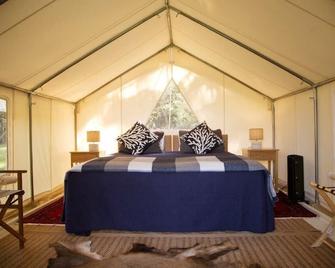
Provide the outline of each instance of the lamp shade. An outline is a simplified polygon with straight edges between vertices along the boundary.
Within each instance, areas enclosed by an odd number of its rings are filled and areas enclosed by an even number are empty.
[[[263,140],[263,128],[252,128],[250,129],[249,130],[249,140]]]
[[[87,142],[99,142],[100,140],[100,132],[98,131],[87,131]]]

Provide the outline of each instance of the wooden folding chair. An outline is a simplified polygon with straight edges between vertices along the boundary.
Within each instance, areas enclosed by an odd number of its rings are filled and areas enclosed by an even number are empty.
[[[22,188],[22,174],[28,172],[25,170],[0,170],[0,173],[5,173],[6,175],[1,178],[4,179],[7,177],[10,181],[16,179],[17,183],[17,190],[0,190],[0,198],[7,198],[5,204],[0,204],[1,211],[0,212],[0,226],[19,239],[19,244],[21,249],[24,248],[24,241],[25,243],[23,224],[23,197],[24,191]],[[9,209],[18,209],[18,218],[19,230],[17,231],[3,221],[6,211]],[[15,174],[13,176],[7,176],[7,174]]]
[[[333,215],[329,223],[322,233],[320,237],[312,244],[312,247],[318,247],[324,242],[327,237],[328,232],[331,228],[335,229],[335,205],[334,201],[327,195],[330,194],[335,195],[335,187],[328,187],[322,186],[313,182],[310,182],[310,186],[316,190],[325,201],[329,207]]]

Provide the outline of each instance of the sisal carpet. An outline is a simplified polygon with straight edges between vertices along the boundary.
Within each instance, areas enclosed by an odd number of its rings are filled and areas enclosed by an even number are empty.
[[[47,260],[51,257],[55,256],[54,250],[48,247],[49,244],[60,240],[70,240],[75,241],[92,240],[92,250],[97,252],[105,256],[117,255],[127,251],[134,242],[146,243],[148,245],[163,249],[171,247],[185,247],[190,246],[196,243],[214,244],[220,242],[224,239],[228,239],[239,247],[239,250],[229,253],[218,260],[219,262],[223,260],[233,262],[238,261],[244,264],[258,263],[265,267],[335,267],[335,253],[331,248],[324,244],[318,248],[311,248],[310,245],[321,234],[308,224],[302,219],[276,219],[276,232],[264,234],[256,234],[244,232],[237,232],[233,233],[225,232],[199,233],[141,233],[127,232],[105,231],[93,232],[90,237],[82,237],[66,234],[63,226],[31,225],[26,225],[25,227],[27,242],[24,250],[19,250],[17,239],[9,235],[0,240],[0,268],[9,268],[21,267],[30,268],[47,267]]]
[[[24,223],[29,223],[50,224],[62,224],[61,220],[63,209],[63,197],[44,207],[30,215],[24,218]],[[279,191],[278,196],[279,201],[275,203],[274,212],[276,218],[291,217],[315,217],[316,215],[305,208],[299,204],[290,202],[287,196],[283,193]]]

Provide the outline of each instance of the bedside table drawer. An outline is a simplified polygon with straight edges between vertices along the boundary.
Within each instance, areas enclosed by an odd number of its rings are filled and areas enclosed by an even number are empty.
[[[265,151],[249,150],[248,153],[248,157],[252,159],[261,160],[259,161],[265,160],[263,161],[275,160],[276,158],[276,151]]]
[[[70,152],[71,156],[71,166],[87,161],[91,159],[96,158],[100,156],[100,152]]]

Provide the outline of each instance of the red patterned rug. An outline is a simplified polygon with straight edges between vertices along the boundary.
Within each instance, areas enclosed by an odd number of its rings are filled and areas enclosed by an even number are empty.
[[[44,207],[30,215],[24,218],[24,223],[52,224],[63,224],[61,220],[63,209],[63,198],[61,198]],[[291,217],[315,217],[316,215],[303,207],[299,204],[290,202],[286,194],[279,192],[278,195],[279,201],[275,205],[274,210],[276,218]]]
[[[298,203],[294,203],[289,200],[287,195],[280,191],[277,194],[279,201],[275,203],[274,212],[275,212],[275,216],[276,218],[295,217],[316,217],[316,215],[312,212],[308,210]]]

